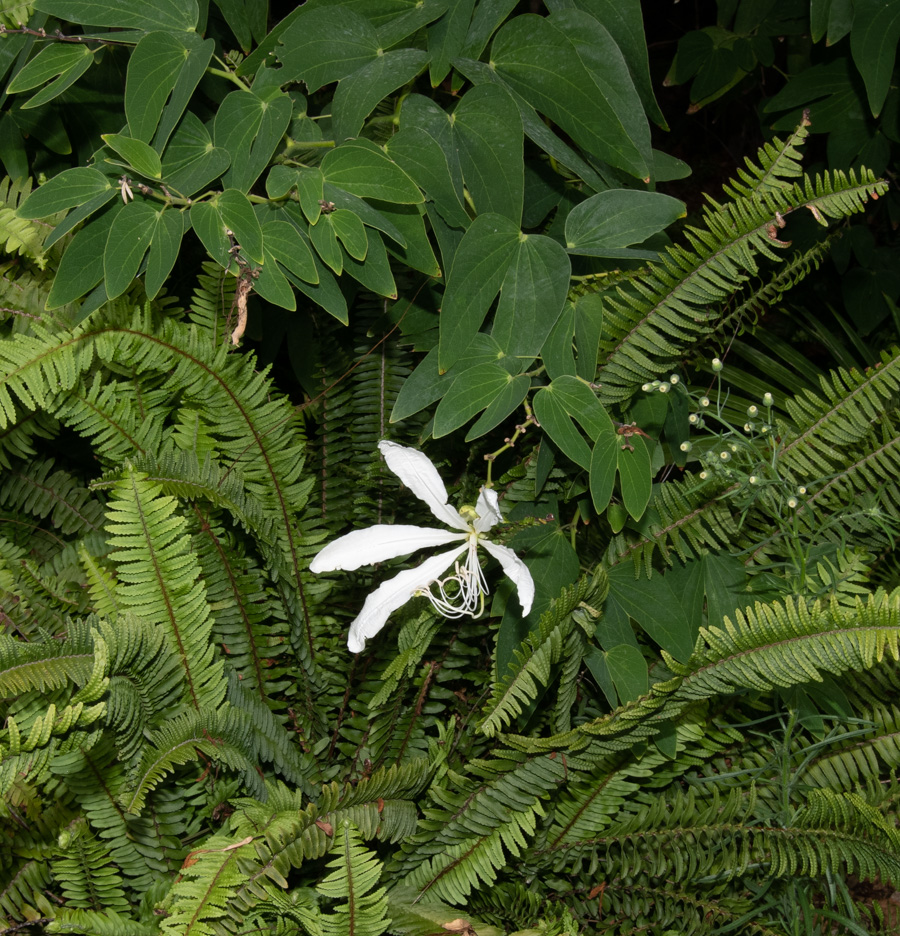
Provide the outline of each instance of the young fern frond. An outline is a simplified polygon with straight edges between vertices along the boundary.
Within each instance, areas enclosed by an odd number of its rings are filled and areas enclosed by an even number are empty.
[[[101,911],[128,912],[129,904],[122,886],[122,878],[110,857],[108,849],[90,831],[84,819],[77,819],[59,836],[60,856],[52,862],[52,873],[64,896],[67,904],[73,908]]]

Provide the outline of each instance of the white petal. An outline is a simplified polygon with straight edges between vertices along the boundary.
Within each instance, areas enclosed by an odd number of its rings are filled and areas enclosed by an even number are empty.
[[[474,529],[480,533],[485,533],[498,523],[502,522],[502,517],[500,513],[498,497],[495,490],[482,487],[475,507],[478,518],[474,524]]]
[[[366,639],[375,636],[384,626],[390,614],[412,598],[417,590],[426,588],[442,575],[467,548],[465,543],[455,549],[430,558],[415,569],[406,570],[384,583],[368,596],[360,613],[351,625],[348,637],[348,646],[351,652],[358,653],[364,649]]]
[[[434,465],[426,455],[418,450],[385,440],[381,440],[378,446],[390,470],[420,499],[426,503],[437,518],[448,525],[459,530],[468,530],[468,525],[455,508],[448,505],[448,496],[444,485]]]
[[[339,570],[352,571],[366,565],[398,557],[426,547],[444,546],[464,538],[465,534],[410,525],[377,525],[351,532],[326,545],[312,560],[309,567],[311,572],[318,573]]]
[[[513,550],[505,546],[481,539],[480,544],[487,552],[501,563],[504,574],[510,578],[517,587],[519,600],[521,604],[523,616],[527,616],[531,609],[535,593],[535,585],[530,572],[524,562],[518,558]]]

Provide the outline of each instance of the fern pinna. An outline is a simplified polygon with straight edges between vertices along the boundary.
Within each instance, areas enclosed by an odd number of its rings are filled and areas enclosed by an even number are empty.
[[[351,335],[319,323],[317,382],[301,405],[278,392],[270,371],[226,345],[226,272],[205,267],[186,318],[165,297],[151,303],[131,293],[77,321],[74,308],[43,314],[54,251],[27,225],[0,212],[6,245],[23,260],[10,284],[24,294],[0,341],[0,600],[5,632],[0,640],[0,830],[0,924],[8,931],[102,934],[237,934],[253,930],[328,936],[610,932],[785,933],[801,897],[847,876],[897,883],[897,712],[887,698],[900,688],[900,592],[869,580],[890,565],[898,506],[895,475],[898,355],[887,350],[866,369],[839,369],[772,409],[771,434],[747,446],[765,486],[682,458],[680,480],[658,478],[647,513],[639,520],[594,515],[581,477],[545,439],[495,475],[507,517],[502,533],[534,562],[569,564],[569,580],[547,591],[531,626],[508,625],[511,602],[501,588],[487,621],[442,620],[425,601],[410,603],[363,655],[347,655],[344,634],[374,575],[317,580],[306,567],[329,535],[349,525],[405,519],[411,502],[371,456],[376,441],[391,433],[410,441],[431,431],[425,419],[389,425],[388,415],[414,360],[369,298]],[[767,146],[677,246],[658,262],[572,291],[600,297],[602,329],[580,320],[546,354],[550,368],[578,349],[582,369],[596,338],[596,371],[578,375],[624,420],[643,419],[640,386],[694,360],[736,326],[747,328],[822,261],[821,242],[783,263],[782,221],[803,207],[817,220],[849,216],[885,187],[867,172],[807,179],[798,166],[802,129]],[[649,604],[660,581],[700,597],[685,653],[623,597],[623,582]],[[480,447],[465,464],[435,445],[466,497],[480,484]],[[854,903],[837,887],[829,899],[830,918],[854,933]],[[659,417],[661,463],[674,464],[675,432],[667,410]],[[703,410],[729,426],[734,401]],[[799,486],[808,494],[788,515],[784,504]],[[7,185],[0,198],[13,206],[25,189]],[[720,438],[697,448],[719,457]]]

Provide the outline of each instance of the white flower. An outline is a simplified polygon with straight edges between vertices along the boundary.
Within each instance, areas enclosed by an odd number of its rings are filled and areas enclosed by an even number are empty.
[[[388,466],[419,499],[426,503],[436,517],[457,532],[400,524],[388,525],[382,524],[350,533],[325,546],[310,563],[310,570],[315,573],[339,570],[352,571],[362,566],[399,557],[421,548],[457,544],[451,549],[430,558],[416,568],[404,571],[382,584],[368,596],[361,611],[350,627],[347,647],[356,654],[364,649],[366,639],[374,636],[384,627],[390,614],[416,595],[428,597],[437,610],[449,617],[477,616],[488,588],[476,554],[479,545],[500,562],[503,571],[517,587],[523,616],[530,612],[536,588],[529,570],[510,548],[488,541],[484,535],[502,519],[496,492],[482,487],[475,507],[464,507],[459,511],[449,505],[447,492],[434,465],[424,453],[383,439],[378,446]],[[441,580],[442,575],[452,567],[455,573]],[[465,552],[463,565],[458,561]]]

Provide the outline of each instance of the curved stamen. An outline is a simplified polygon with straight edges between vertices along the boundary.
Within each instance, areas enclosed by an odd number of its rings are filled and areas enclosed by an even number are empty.
[[[484,606],[484,596],[488,593],[487,584],[477,556],[477,543],[474,537],[470,542],[465,565],[461,567],[459,561],[455,563],[454,574],[432,583],[427,589],[420,590],[417,594],[427,597],[437,611],[446,617],[453,619],[467,615],[474,618],[482,613]],[[436,587],[437,593],[431,591]]]

